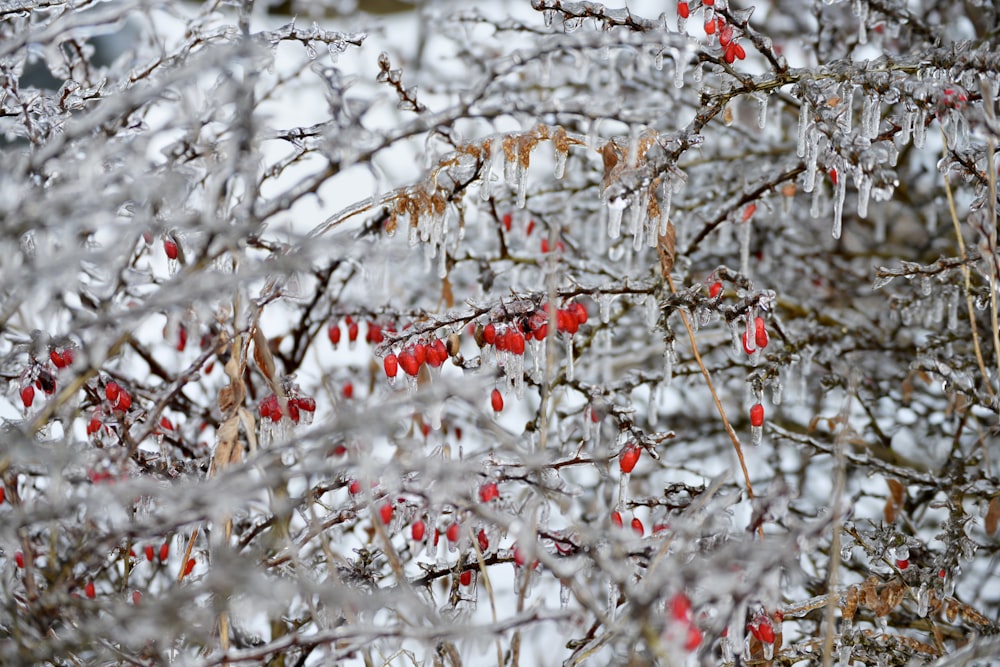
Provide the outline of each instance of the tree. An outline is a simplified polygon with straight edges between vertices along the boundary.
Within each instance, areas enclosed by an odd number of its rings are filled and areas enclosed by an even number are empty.
[[[0,454],[0,624],[5,664],[720,664],[971,664],[997,653],[998,596],[992,573],[1000,506],[997,459],[1000,355],[995,150],[999,15],[993,3],[943,0],[820,2],[698,0],[645,8],[547,0],[508,4],[425,3],[409,19],[333,15],[334,2],[290,7],[310,19],[269,14],[263,3],[11,1],[0,4],[0,118],[6,139],[0,183],[0,346],[5,425]]]

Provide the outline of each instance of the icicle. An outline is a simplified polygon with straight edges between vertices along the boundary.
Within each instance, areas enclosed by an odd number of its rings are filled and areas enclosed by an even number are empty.
[[[627,202],[624,198],[616,198],[608,201],[609,222],[608,223],[608,236],[612,239],[619,239],[621,232],[621,223],[623,212]]]
[[[741,272],[744,276],[749,275],[749,262],[751,230],[752,219],[745,222],[737,223],[740,248],[740,260]]]
[[[518,161],[516,168],[517,190],[516,206],[521,209],[525,208],[526,200],[527,169]]]
[[[570,597],[570,589],[568,585],[562,580],[560,580],[560,591],[559,596],[560,604],[560,608],[565,610],[568,605]]]
[[[796,153],[798,157],[804,157],[806,154],[807,133],[809,128],[810,115],[808,102],[803,99],[800,103],[800,113],[798,129],[798,136]]]
[[[553,9],[547,9],[543,11],[543,18],[544,24],[546,28],[550,28],[556,15],[557,15],[557,11]]]
[[[811,127],[807,132],[803,191],[807,193],[812,192],[816,182],[817,163],[819,150],[819,142],[821,134],[815,127]]]
[[[783,389],[783,383],[779,377],[774,377],[771,382],[771,391],[772,389],[771,403],[776,406],[781,404]]]
[[[565,335],[566,343],[566,380],[571,383],[573,382],[575,373],[575,365],[573,345],[573,337],[569,335]]]
[[[556,150],[555,157],[555,161],[554,176],[557,180],[561,180],[564,176],[565,172],[565,168],[567,161],[568,151]]]
[[[662,71],[663,63],[663,53],[662,49],[658,49],[653,56],[653,66],[656,71]]]
[[[862,173],[858,185],[858,216],[866,219],[868,211],[868,207],[872,186],[872,180],[869,175]]]
[[[846,192],[846,174],[842,174],[838,177],[837,182],[834,186],[834,217],[832,231],[833,238],[838,239],[841,237],[843,208]]]
[[[673,369],[677,361],[677,355],[672,341],[666,349],[664,356],[664,375],[663,384],[667,387],[672,385]]]
[[[839,663],[841,667],[851,667],[851,646],[847,644],[842,644],[840,648],[839,655]]]
[[[924,147],[926,135],[926,109],[920,108],[917,112],[915,123],[913,127],[913,144],[915,148],[920,149]]]
[[[602,323],[607,324],[610,319],[610,307],[613,296],[609,294],[603,293],[598,298],[600,317]]]
[[[644,317],[647,328],[651,331],[654,330],[659,319],[659,307],[655,295],[651,293],[644,298]]]
[[[959,295],[958,291],[955,287],[949,290],[947,302],[947,327],[949,330],[953,330],[958,327]]]
[[[666,234],[668,226],[670,211],[672,203],[672,185],[669,179],[664,182],[663,188],[664,192],[662,201],[660,203],[661,214],[659,224],[658,237]]]
[[[676,89],[682,88],[684,84],[684,76],[687,65],[687,53],[676,49],[671,52],[671,56],[674,64],[674,77],[673,82]]]
[[[823,201],[823,187],[814,187],[812,194],[810,208],[810,216],[813,218],[818,218],[821,213]]]
[[[762,642],[763,651],[764,655],[764,659],[769,661],[773,659],[774,647],[774,642]]]
[[[633,236],[632,248],[636,251],[640,250],[644,244],[646,227],[645,212],[646,207],[633,197],[630,209],[630,225]],[[636,196],[643,202],[646,200],[640,195]],[[657,244],[654,241],[653,248]]]
[[[756,119],[758,128],[763,130],[766,126],[767,115],[768,95],[766,94],[756,94],[755,97],[757,98],[758,106]]]
[[[863,104],[861,120],[861,127],[862,135],[870,139],[877,138],[880,122],[880,97],[878,93],[874,92],[866,97]]]
[[[901,128],[900,132],[897,134],[899,147],[901,148],[910,142],[911,134],[914,122],[915,111],[907,109],[902,115]]]

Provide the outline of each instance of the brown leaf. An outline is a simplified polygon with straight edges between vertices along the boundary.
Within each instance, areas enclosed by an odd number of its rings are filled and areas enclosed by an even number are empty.
[[[887,484],[889,488],[892,501],[893,501],[896,506],[901,507],[904,505],[906,492],[904,485],[896,479],[887,479]]]
[[[239,441],[239,416],[234,414],[225,421],[219,428],[217,434],[217,442],[209,475],[210,477],[222,469],[241,460],[242,456],[242,447]]]
[[[455,301],[451,283],[447,275],[442,280],[441,298],[444,303],[446,308],[453,308]]]
[[[883,512],[886,523],[890,524],[894,522],[896,518],[896,505],[890,497],[885,503]]]
[[[993,497],[990,501],[987,513],[985,517],[985,527],[987,534],[992,536],[996,533],[1000,519],[1000,497]]]
[[[602,148],[602,156],[604,172],[604,181],[603,183],[605,188],[609,186],[611,182],[611,176],[613,170],[620,160],[620,156],[617,147],[613,141],[608,141]]]
[[[672,222],[668,220],[665,233],[659,236],[657,247],[661,265],[661,274],[664,278],[668,277],[674,265],[675,255],[675,228]]]
[[[275,381],[275,363],[267,340],[259,326],[253,327],[254,347],[253,356],[256,364],[270,384],[273,385]]]

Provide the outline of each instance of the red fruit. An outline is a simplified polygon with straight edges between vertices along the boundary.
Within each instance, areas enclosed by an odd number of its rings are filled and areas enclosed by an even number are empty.
[[[684,647],[686,651],[693,651],[699,646],[702,640],[702,633],[694,624],[688,626],[687,638]]]
[[[435,528],[433,540],[433,544],[435,547],[438,546],[440,537],[440,531],[436,528]]]
[[[384,339],[382,332],[381,326],[374,322],[369,322],[365,340],[369,343],[376,344],[381,343]]]
[[[901,559],[896,561],[896,565],[900,570],[904,570],[908,568],[909,563],[908,559]]]
[[[302,397],[295,400],[296,406],[301,410],[307,412],[315,412],[316,408],[316,404],[315,400],[311,397]]]
[[[338,345],[342,337],[342,333],[339,324],[335,323],[329,326],[328,331],[328,336],[330,341],[335,348]]]
[[[185,564],[184,570],[182,576],[186,576],[190,574],[193,570],[196,564],[196,560],[193,558],[189,558]]]
[[[121,390],[116,404],[116,409],[123,412],[128,410],[132,404],[132,400],[130,395],[126,390]]]
[[[355,321],[351,320],[348,326],[348,338],[351,343],[356,342],[359,332],[359,326]]]
[[[484,342],[491,345],[495,344],[496,340],[496,329],[494,323],[488,323],[483,330],[483,338]]]
[[[633,518],[631,521],[631,526],[634,531],[641,537],[644,533],[644,527],[641,521],[637,518]]]
[[[140,591],[136,590],[137,591],[133,591],[132,598],[133,606],[137,605],[141,602],[142,594]]]
[[[176,346],[177,351],[182,352],[185,350],[187,341],[187,332],[185,327],[181,326],[178,330],[178,338]]]
[[[88,436],[93,434],[99,431],[102,425],[101,420],[97,416],[93,416],[89,422],[86,430]]]
[[[489,502],[492,500],[499,498],[499,494],[497,484],[494,482],[487,482],[480,487],[479,492],[479,497],[482,502]]]
[[[751,349],[746,331],[744,331],[742,335],[742,342],[744,350],[747,355],[751,355],[757,350]]]
[[[454,523],[447,528],[446,532],[446,536],[449,542],[457,542],[460,537],[460,524]]]
[[[411,529],[411,536],[414,541],[421,541],[424,539],[426,530],[425,524],[422,520],[418,520],[412,524]]]
[[[703,0],[703,5],[706,6],[713,6],[715,0]]]
[[[5,500],[5,488],[2,486],[0,486],[0,504],[3,504]]]
[[[170,431],[174,430],[174,426],[168,418],[164,416],[160,421],[160,427],[165,430]]]
[[[682,1],[678,2],[677,9],[678,16],[683,19],[688,19],[690,15],[689,2]]]
[[[439,367],[447,360],[449,356],[444,340],[438,339],[428,348],[428,363],[433,367]]]
[[[574,302],[568,306],[568,310],[576,319],[577,323],[581,325],[587,322],[588,318],[588,314],[584,305],[579,302]]]
[[[721,282],[717,281],[714,281],[709,288],[709,297],[713,299],[717,297],[723,290],[723,286]]]
[[[105,394],[108,401],[112,403],[116,403],[119,397],[121,389],[117,383],[112,381],[106,385],[105,390]]]
[[[515,546],[513,555],[515,564],[518,566],[522,566],[525,564],[526,560],[525,556],[522,550],[517,546]]]
[[[725,24],[724,20],[720,17],[716,19],[720,34],[719,39],[721,47],[726,47],[732,40],[733,34],[733,30],[732,26]]]
[[[159,552],[159,558],[161,562],[166,562],[168,558],[169,552],[169,542],[164,542],[161,546]]]
[[[25,565],[24,556],[22,551],[16,552],[14,557],[17,568],[23,569]]]
[[[704,25],[704,29],[707,34],[714,34],[716,30],[716,23],[714,20],[715,19],[707,21]]]
[[[411,376],[416,376],[419,370],[420,365],[413,354],[408,351],[402,351],[398,357],[398,363],[405,373]]]
[[[618,511],[613,511],[611,514],[611,520],[614,525],[620,528],[623,526],[623,523],[621,515]]]
[[[512,213],[505,213],[502,217],[502,223],[505,229],[509,232],[512,227]]]
[[[765,349],[768,343],[768,336],[764,319],[758,316],[755,320],[755,341],[758,349]]]
[[[547,238],[542,238],[540,245],[541,251],[544,255],[545,254],[549,252],[549,243]]]
[[[175,241],[168,239],[164,239],[163,245],[166,255],[170,260],[176,260],[178,257],[178,247]]]
[[[746,56],[744,48],[738,43],[735,42],[730,45],[734,47],[734,53],[736,58],[740,60],[744,60]]]
[[[27,385],[21,389],[20,396],[25,408],[29,408],[32,406],[35,394],[35,390],[33,386]]]
[[[353,478],[348,485],[348,490],[351,495],[358,495],[361,491],[361,485],[359,481]]]
[[[829,176],[831,180],[833,185],[837,185],[838,181],[838,174],[837,169],[831,168],[829,171]]]
[[[345,399],[351,399],[353,396],[353,384],[350,382],[346,382],[342,389],[342,394]]]
[[[391,522],[393,515],[394,511],[393,507],[391,503],[385,503],[381,505],[378,511],[381,519],[383,523],[387,525]]]
[[[629,445],[621,452],[619,460],[621,472],[625,474],[631,473],[640,457],[642,450],[641,448],[635,445]]]
[[[537,223],[533,220],[529,220],[529,221],[526,227],[526,235],[531,235]]]
[[[154,548],[151,544],[147,544],[144,549],[144,554],[147,561],[152,562],[154,558]]]
[[[498,413],[503,410],[504,403],[502,394],[499,390],[495,388],[491,394],[491,406],[495,413]]]
[[[670,601],[670,612],[673,619],[679,621],[691,621],[692,606],[688,597],[683,592],[675,595]]]
[[[736,57],[736,48],[738,45],[734,43],[730,43],[725,49],[723,59],[727,64],[731,64],[735,61]]]
[[[489,542],[488,537],[484,529],[480,529],[477,535],[477,540],[479,548],[481,552],[486,552],[489,548]]]
[[[757,627],[758,632],[756,634],[757,638],[762,642],[767,643],[773,643],[775,639],[775,636],[773,628],[769,620],[763,619]]]
[[[523,355],[525,351],[525,339],[522,333],[513,330],[509,330],[508,335],[508,347],[511,353],[518,355]]]
[[[96,596],[96,589],[94,583],[91,581],[85,585],[84,591],[87,598],[92,599]]]
[[[389,354],[383,359],[383,364],[386,376],[390,378],[396,377],[399,364],[397,356],[394,354]]]
[[[756,204],[752,203],[745,208],[743,213],[741,222],[746,222],[750,220],[753,216],[756,210]]]
[[[461,573],[459,578],[461,586],[469,586],[472,581],[472,570],[466,570]]]
[[[752,405],[750,412],[751,425],[754,427],[758,427],[762,426],[764,419],[764,407],[759,403]]]
[[[57,386],[55,376],[46,370],[43,369],[39,371],[36,381],[37,386],[43,390],[47,394],[51,394],[55,392]]]

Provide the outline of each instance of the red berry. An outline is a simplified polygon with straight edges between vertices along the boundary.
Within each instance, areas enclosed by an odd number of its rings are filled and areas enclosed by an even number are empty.
[[[25,565],[24,556],[21,551],[17,551],[14,557],[17,568],[23,569]]]
[[[116,382],[112,381],[106,385],[105,390],[105,395],[108,401],[112,403],[116,403],[118,399],[121,390],[119,386]]]
[[[512,213],[505,213],[502,217],[502,223],[505,229],[509,232],[512,227]]]
[[[525,351],[525,339],[522,333],[512,330],[508,330],[508,348],[510,352],[516,355],[523,355]]]
[[[716,19],[720,34],[719,41],[721,46],[726,47],[732,41],[733,33],[733,27],[725,23],[723,18],[720,17]],[[744,220],[746,222],[746,216]]]
[[[641,448],[635,445],[629,445],[621,452],[619,460],[621,472],[625,474],[631,473],[640,457],[642,450]]]
[[[730,46],[734,47],[734,54],[737,59],[741,60],[745,59],[746,54],[744,49],[738,42],[733,42]]]
[[[182,576],[186,576],[190,574],[193,570],[196,564],[196,560],[193,558],[189,558],[185,564],[184,570]]]
[[[515,546],[513,555],[515,564],[520,567],[524,565],[526,561],[525,555],[519,546]]]
[[[703,0],[703,5],[708,6],[713,6],[715,0]]]
[[[91,581],[85,585],[84,591],[87,598],[92,599],[96,596],[96,589],[94,583]]]
[[[381,519],[383,523],[387,525],[391,522],[393,515],[394,511],[393,507],[391,503],[385,503],[381,505],[378,511]]]
[[[537,223],[533,220],[529,220],[529,221],[526,227],[526,235],[531,235]]]
[[[756,210],[756,203],[752,203],[745,207],[743,214],[741,222],[746,222],[750,220],[753,216]]]
[[[644,533],[644,527],[641,521],[637,518],[633,518],[631,521],[631,526],[634,531],[641,537]]]
[[[764,319],[758,316],[755,320],[755,341],[758,349],[765,349],[768,343],[768,336]]]
[[[831,180],[833,185],[837,185],[838,181],[838,174],[837,169],[831,168],[829,171],[829,176]]]
[[[418,520],[412,524],[411,529],[411,536],[414,541],[421,541],[424,539],[426,530],[425,524],[422,520]]]
[[[346,382],[342,389],[342,394],[345,399],[351,399],[353,396],[353,384],[350,382]]]
[[[182,352],[185,350],[187,341],[187,331],[185,327],[181,326],[178,330],[178,338],[176,346],[177,351]]]
[[[87,428],[87,436],[91,435],[99,431],[102,425],[101,421],[98,416],[93,416],[89,422]]]
[[[460,575],[460,584],[463,586],[470,586],[472,579],[472,570],[465,570]]]
[[[479,492],[479,497],[482,502],[489,502],[492,500],[499,498],[499,494],[497,484],[494,482],[487,482],[480,487]]]
[[[316,409],[316,403],[314,398],[310,397],[301,397],[295,400],[297,407],[303,411],[313,413]]]
[[[690,15],[689,2],[682,1],[678,3],[677,8],[678,16],[683,19],[688,19]]]
[[[486,324],[483,330],[483,338],[484,342],[491,345],[495,344],[496,340],[496,330],[495,326],[492,322],[487,324]]]
[[[742,335],[742,342],[744,350],[747,355],[751,355],[757,350],[750,347],[749,339],[746,331],[744,331]]]
[[[170,260],[176,260],[178,257],[178,247],[175,241],[168,239],[164,239],[163,245],[166,255]]]
[[[568,306],[568,310],[576,319],[578,324],[583,324],[587,322],[588,318],[588,314],[584,305],[579,302],[574,302]]]
[[[730,43],[725,49],[723,57],[724,61],[728,64],[732,64],[736,58],[736,48],[738,45],[734,43]]]
[[[547,238],[542,238],[540,245],[541,251],[544,255],[545,254],[549,252],[549,243]]]
[[[366,341],[372,344],[376,344],[380,343],[385,339],[380,325],[374,322],[369,322],[366,337]]]
[[[392,378],[396,377],[399,364],[397,356],[394,354],[389,354],[384,358],[383,363],[385,373],[387,377]]]
[[[684,648],[688,652],[695,650],[700,644],[702,640],[702,632],[693,624],[688,626],[688,633]]]
[[[153,561],[155,553],[154,552],[154,548],[151,544],[147,544],[144,549],[144,553],[146,560],[150,562]]]
[[[758,630],[757,637],[761,642],[768,643],[774,643],[775,637],[773,627],[768,619],[763,619],[757,627]]]
[[[690,599],[682,592],[675,595],[670,601],[670,610],[671,616],[674,620],[683,621],[688,621],[691,619],[692,607]]]
[[[35,394],[35,390],[33,386],[27,385],[21,389],[20,396],[25,408],[29,408],[32,406]]]
[[[449,542],[457,542],[460,537],[460,525],[457,523],[453,523],[447,528],[446,532],[446,536]]]
[[[348,326],[348,338],[351,343],[356,342],[359,332],[359,326],[355,321],[351,320]]]
[[[420,365],[414,355],[408,351],[402,351],[398,357],[398,363],[405,373],[411,376],[416,376],[419,370]]]
[[[141,601],[142,595],[140,591],[136,590],[137,591],[133,591],[132,598],[133,605],[138,605]]]
[[[623,526],[623,523],[621,515],[618,511],[613,511],[611,514],[611,520],[614,525],[620,528]]]
[[[716,30],[716,23],[714,20],[715,19],[707,21],[704,25],[704,29],[707,34],[714,34]]]
[[[122,389],[119,394],[118,399],[116,405],[116,409],[123,412],[128,410],[132,404],[132,400],[130,395],[126,390]]]
[[[503,410],[504,403],[502,394],[499,390],[495,388],[491,394],[491,405],[494,412],[498,413]]]
[[[481,552],[486,552],[489,548],[489,542],[488,537],[484,529],[480,529],[477,536],[477,540],[479,548]]]
[[[0,486],[0,504],[3,504],[5,500],[5,489],[1,484]]]
[[[758,427],[762,426],[764,419],[764,407],[759,403],[752,405],[750,412],[751,426]]]
[[[714,281],[709,288],[709,297],[713,299],[717,297],[723,290],[723,286],[721,282],[717,281]]]
[[[909,563],[908,559],[900,559],[895,562],[897,566],[900,570],[904,570],[908,568]]]
[[[161,562],[165,562],[168,558],[169,552],[169,542],[164,542],[161,546],[159,552],[159,558]]]
[[[328,331],[328,336],[330,341],[335,348],[338,345],[341,339],[342,333],[339,324],[334,323],[329,326]]]

